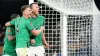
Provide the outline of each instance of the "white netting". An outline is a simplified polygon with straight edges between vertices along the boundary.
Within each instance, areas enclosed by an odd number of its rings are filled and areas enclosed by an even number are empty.
[[[55,9],[60,12],[63,12],[65,14],[91,14],[93,11],[93,0],[39,0],[41,1]]]
[[[60,13],[54,10],[48,6],[47,6],[43,3],[39,3],[40,7],[40,14],[45,17],[45,30],[46,28],[45,32],[45,36],[48,43],[50,44],[51,48],[47,49],[46,50],[46,56],[50,56],[61,55],[61,37],[60,33],[61,35],[60,30],[61,30],[60,27],[60,20],[61,22],[60,17]]]
[[[46,29],[46,35],[48,43],[54,47],[50,49],[48,49],[46,51],[46,56],[57,56],[57,54],[60,54],[62,55],[65,56],[100,56],[100,13],[96,6],[94,2],[94,0],[40,0],[41,4],[40,2],[41,8],[41,14],[46,17],[46,25],[45,23]],[[66,19],[67,25],[65,25],[65,27],[67,26],[67,30],[64,31],[67,31],[67,36],[67,40],[66,44],[69,45],[65,48],[67,48],[67,52],[69,54],[65,55],[61,54],[61,49],[62,50],[66,50],[66,49],[63,49],[61,45],[61,40],[63,41],[61,34],[62,36],[63,34],[62,30],[64,30],[64,28],[62,26],[65,21],[63,21],[64,18],[62,16],[63,14],[66,15]]]
[[[91,56],[92,54],[91,55],[92,51],[92,47],[91,46],[92,42],[92,38],[91,40],[92,36],[92,22],[93,16],[91,15],[67,15],[67,17],[66,15],[67,19],[68,25],[67,23],[68,33],[67,39],[68,43],[67,41],[68,49],[67,53],[68,51],[68,56]]]

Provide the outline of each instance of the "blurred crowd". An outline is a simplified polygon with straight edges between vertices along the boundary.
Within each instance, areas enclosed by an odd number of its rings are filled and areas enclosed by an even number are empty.
[[[5,31],[6,27],[0,24],[0,45],[3,45],[3,40],[5,35]]]

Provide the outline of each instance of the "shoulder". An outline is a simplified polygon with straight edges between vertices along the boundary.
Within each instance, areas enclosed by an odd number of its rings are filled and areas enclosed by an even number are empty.
[[[18,17],[14,19],[13,20],[21,19],[20,18],[22,17]]]
[[[40,15],[39,16],[39,17],[44,18],[46,18],[44,16]]]
[[[21,18],[22,17],[18,17],[12,20],[10,21],[15,21]]]
[[[26,22],[26,24],[31,24],[32,23],[31,20],[27,19]]]
[[[44,21],[45,19],[45,17],[41,15],[39,15],[39,18],[43,19]]]
[[[30,21],[33,20],[32,16],[31,18],[27,19]]]

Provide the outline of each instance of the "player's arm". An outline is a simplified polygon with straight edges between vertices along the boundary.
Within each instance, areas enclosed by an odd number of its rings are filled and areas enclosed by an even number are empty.
[[[49,44],[47,42],[45,38],[45,36],[42,30],[42,38],[44,45],[45,48],[49,48]],[[32,43],[36,43],[34,39],[31,39],[30,42]],[[37,34],[39,34],[38,32]]]
[[[34,36],[38,36],[44,29],[44,27],[41,27],[40,30],[36,30],[34,29],[31,31]]]
[[[14,19],[9,22],[5,23],[6,28],[8,26],[16,25],[15,24],[15,20],[17,19]]]
[[[45,48],[49,48],[49,44],[47,42],[45,37],[45,33],[43,31],[42,33],[42,38],[44,45]]]
[[[13,34],[11,27],[7,27],[6,31],[6,35],[7,35],[9,41],[16,39],[15,38],[15,36],[12,36],[12,32]]]
[[[15,39],[15,36],[9,35],[8,36],[8,40],[10,41]]]
[[[10,22],[8,22],[4,25],[7,26],[11,26]]]
[[[45,35],[45,31],[46,30],[42,31],[42,38],[44,45],[45,48],[49,48],[49,45],[46,40]],[[45,24],[45,18],[43,17],[42,16],[43,24],[42,26],[46,25]]]
[[[44,29],[44,27],[41,27],[40,30],[36,30],[33,24],[28,20],[26,25],[29,31],[30,30],[34,36],[38,36]]]
[[[41,27],[39,31],[37,30],[38,31],[34,30],[32,31],[33,35],[37,36],[38,35],[43,31],[45,30],[44,26],[42,26]],[[45,22],[44,17],[43,18],[43,22]],[[44,25],[44,23],[42,24]],[[36,34],[35,35],[35,33],[36,33]]]

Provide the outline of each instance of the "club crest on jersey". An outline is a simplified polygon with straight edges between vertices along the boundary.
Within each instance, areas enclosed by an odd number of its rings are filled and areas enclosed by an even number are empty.
[[[30,26],[32,26],[32,22],[30,22]]]
[[[8,31],[9,32],[11,32],[10,28]]]

